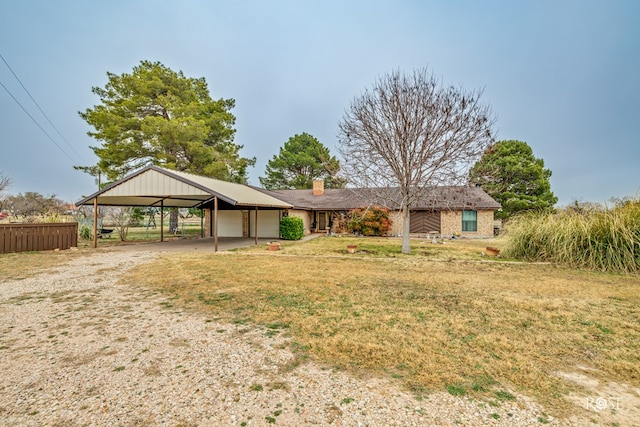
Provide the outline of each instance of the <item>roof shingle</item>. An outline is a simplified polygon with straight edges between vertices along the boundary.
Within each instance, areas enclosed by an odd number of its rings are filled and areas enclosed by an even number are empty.
[[[386,192],[374,189],[358,188],[332,189],[325,189],[323,195],[314,196],[311,189],[295,190],[270,190],[255,188],[294,206],[294,208],[314,210],[349,210],[368,205],[376,205],[385,206],[391,209],[399,209],[399,204],[394,200],[398,200],[399,188],[391,188],[386,191],[387,197],[380,195]],[[461,210],[465,209],[486,210],[494,210],[502,207],[480,187],[458,186],[439,186],[425,189],[423,195],[411,208],[419,210]]]

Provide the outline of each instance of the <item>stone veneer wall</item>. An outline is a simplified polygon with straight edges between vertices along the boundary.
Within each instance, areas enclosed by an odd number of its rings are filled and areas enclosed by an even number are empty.
[[[490,210],[477,210],[477,232],[462,232],[462,211],[441,211],[441,236],[450,236],[458,232],[460,236],[475,237],[493,237],[494,217],[494,211]]]

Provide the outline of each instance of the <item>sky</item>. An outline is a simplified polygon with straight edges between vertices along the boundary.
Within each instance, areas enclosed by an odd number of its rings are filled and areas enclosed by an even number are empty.
[[[18,1],[0,0],[0,111],[0,172],[12,180],[9,193],[37,192],[73,202],[96,191],[95,178],[73,169],[74,165],[96,165],[97,159],[90,148],[102,143],[86,135],[91,129],[77,113],[100,103],[90,88],[107,84],[107,73],[129,73],[142,60],[157,61],[189,77],[206,78],[212,97],[236,100],[236,143],[242,145],[241,155],[258,159],[255,167],[249,170],[249,184],[259,185],[259,176],[264,176],[266,164],[290,137],[307,131],[337,155],[338,124],[349,104],[382,75],[396,69],[407,73],[426,66],[447,85],[459,86],[468,90],[485,89],[481,100],[490,105],[496,117],[497,140],[515,139],[527,142],[552,172],[551,188],[563,206],[577,201],[606,203],[613,197],[640,196],[640,24],[640,1],[631,0],[429,1],[325,0],[321,1],[203,0]]]

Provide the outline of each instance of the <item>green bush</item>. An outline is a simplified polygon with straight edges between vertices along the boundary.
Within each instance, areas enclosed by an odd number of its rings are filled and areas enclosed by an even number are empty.
[[[567,209],[556,214],[542,213],[523,214],[510,221],[506,228],[507,244],[503,251],[506,256],[532,261],[545,261],[574,267],[605,271],[631,273],[640,271],[640,199],[611,209],[593,209],[582,211]]]
[[[352,210],[349,215],[348,226],[351,232],[358,233],[367,236],[385,236],[391,228],[392,222],[389,216],[389,210],[382,207],[369,207],[365,208],[360,208]]]
[[[79,235],[81,239],[86,240],[92,240],[93,238],[93,234],[91,230],[88,226],[84,225],[82,225],[79,231]]]
[[[280,224],[280,235],[282,239],[287,240],[300,240],[304,235],[304,226],[303,221],[301,218],[293,216],[286,216],[281,219]]]

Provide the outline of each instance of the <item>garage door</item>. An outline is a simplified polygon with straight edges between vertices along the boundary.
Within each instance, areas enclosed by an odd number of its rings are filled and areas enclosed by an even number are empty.
[[[276,210],[258,210],[258,238],[279,238],[279,231],[280,211]],[[250,211],[251,237],[255,237],[255,211]]]
[[[441,232],[440,212],[428,211],[416,211],[410,213],[410,233],[419,234],[425,234],[433,231],[439,233]]]
[[[242,212],[234,210],[219,210],[218,213],[218,236],[223,237],[242,237]]]

